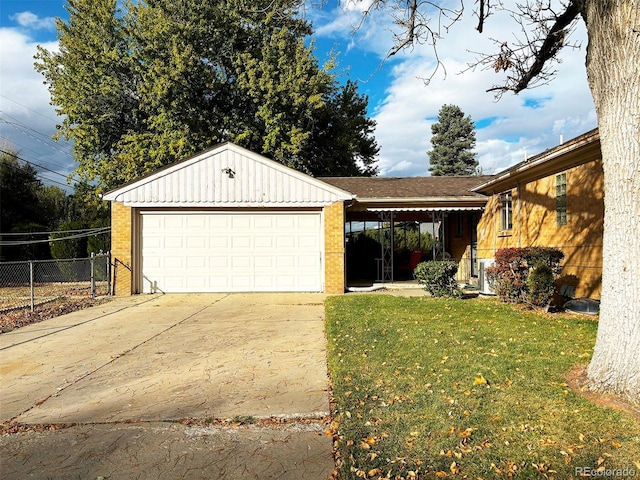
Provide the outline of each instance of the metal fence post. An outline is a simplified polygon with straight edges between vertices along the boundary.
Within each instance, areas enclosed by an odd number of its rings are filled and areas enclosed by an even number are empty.
[[[30,308],[33,313],[34,309],[34,299],[35,295],[34,278],[34,265],[33,261],[29,261],[30,277]]]
[[[106,253],[105,258],[106,265],[107,279],[107,295],[111,295],[112,294],[111,287],[111,255],[110,251]]]
[[[90,261],[90,292],[91,298],[95,298],[95,274],[94,270],[95,262],[95,255],[92,251]]]

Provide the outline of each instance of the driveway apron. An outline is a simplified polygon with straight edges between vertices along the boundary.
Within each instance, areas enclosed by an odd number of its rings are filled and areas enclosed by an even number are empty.
[[[0,381],[2,386],[1,419],[27,425],[57,425],[53,431],[31,431],[0,437],[1,478],[319,478],[327,478],[332,471],[331,438],[321,434],[329,411],[324,328],[323,294],[183,294],[124,298],[0,335]],[[62,424],[72,425],[58,430]]]

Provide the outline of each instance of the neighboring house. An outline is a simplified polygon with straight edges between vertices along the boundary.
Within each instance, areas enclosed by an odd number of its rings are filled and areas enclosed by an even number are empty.
[[[496,251],[501,248],[535,246],[555,247],[565,252],[561,275],[557,282],[558,287],[565,285],[573,288],[563,290],[577,297],[599,298],[601,289],[604,204],[604,181],[598,130],[596,129],[535,156],[504,171],[470,190],[489,196],[484,212],[478,224],[478,257],[482,259],[492,259]]]
[[[114,289],[117,294],[160,292],[305,291],[343,293],[351,280],[391,282],[403,277],[409,263],[418,258],[422,260],[452,258],[459,263],[459,281],[473,281],[482,275],[479,260],[490,260],[498,248],[534,245],[556,246],[566,252],[561,283],[576,286],[575,295],[599,297],[602,249],[602,174],[598,133],[594,130],[493,176],[388,178],[382,177],[342,177],[314,178],[227,142],[108,192],[103,198],[112,202],[112,254],[114,261]]]

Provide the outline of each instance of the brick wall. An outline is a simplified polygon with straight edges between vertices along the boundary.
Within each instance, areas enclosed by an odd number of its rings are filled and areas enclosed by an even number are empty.
[[[345,238],[344,225],[345,221],[344,206],[343,202],[336,202],[324,208],[325,268],[325,293],[332,294],[343,294],[345,290]]]
[[[558,248],[564,251],[563,270],[557,283],[576,286],[575,297],[600,298],[602,267],[602,245],[604,206],[603,202],[604,194],[603,174],[601,161],[594,161],[566,170],[567,190],[567,224],[559,226],[556,221],[556,175],[551,175],[542,179],[522,184],[512,189],[513,201],[513,228],[508,231],[500,231],[500,205],[498,193],[489,199],[478,226],[478,258],[492,258],[496,250],[501,248],[535,246],[545,246]]]
[[[132,223],[133,219],[131,207],[126,206],[122,203],[118,202],[112,202],[111,215],[111,226],[112,230],[111,241],[111,251],[113,263],[112,271],[113,285],[113,293],[116,295],[130,295],[132,292]]]

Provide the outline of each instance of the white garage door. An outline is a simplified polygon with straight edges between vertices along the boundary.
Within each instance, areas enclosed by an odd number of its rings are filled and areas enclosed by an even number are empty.
[[[230,213],[164,214],[146,213],[142,215],[142,279],[144,292],[240,292],[263,291],[322,291],[322,256],[321,213],[306,213]]]

